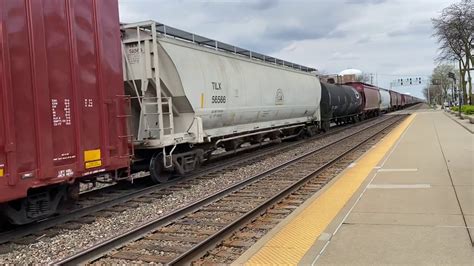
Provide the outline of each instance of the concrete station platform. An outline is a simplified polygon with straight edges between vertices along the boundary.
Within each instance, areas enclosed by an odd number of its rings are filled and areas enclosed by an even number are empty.
[[[376,264],[455,264],[474,265],[474,169],[474,135],[440,111],[418,110],[318,193],[306,202],[238,259],[234,264],[259,265],[300,265],[357,264],[361,265]]]

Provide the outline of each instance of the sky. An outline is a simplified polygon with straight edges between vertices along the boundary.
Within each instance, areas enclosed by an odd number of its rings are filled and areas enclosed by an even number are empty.
[[[436,64],[434,60],[438,51],[437,40],[431,36],[433,32],[431,18],[438,16],[442,9],[455,2],[446,0],[258,0],[119,0],[121,21],[126,23],[151,20],[227,43],[299,64],[316,68],[322,73],[333,74],[348,68],[360,69],[365,73],[372,73],[376,85],[421,97],[423,85],[404,87],[390,85],[392,81],[401,78],[420,77],[426,82]]]

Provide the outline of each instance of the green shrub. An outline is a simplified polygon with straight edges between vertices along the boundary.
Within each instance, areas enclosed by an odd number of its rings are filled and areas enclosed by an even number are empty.
[[[461,112],[467,115],[474,115],[474,105],[463,105],[461,108]],[[454,106],[450,108],[452,109],[451,110],[456,112],[460,111],[459,110],[458,106]]]
[[[461,109],[461,113],[462,112],[467,115],[473,115],[474,113],[474,105],[463,105]]]

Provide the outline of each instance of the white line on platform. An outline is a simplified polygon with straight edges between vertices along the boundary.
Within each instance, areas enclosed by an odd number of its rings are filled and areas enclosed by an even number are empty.
[[[379,169],[378,172],[414,172],[418,171],[417,167],[412,169]]]
[[[429,184],[371,184],[366,187],[369,189],[414,189],[427,188],[431,188],[431,185]]]

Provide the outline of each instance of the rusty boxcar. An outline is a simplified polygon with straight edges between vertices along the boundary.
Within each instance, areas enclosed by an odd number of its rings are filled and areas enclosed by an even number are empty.
[[[116,0],[0,0],[0,197],[1,211],[12,223],[23,224],[54,213],[62,200],[67,199],[71,192],[78,191],[77,181],[82,178],[92,178],[98,174],[110,173],[115,176],[119,170],[129,169],[129,142],[127,134],[126,99],[123,95],[120,29],[118,13],[118,4]]]

